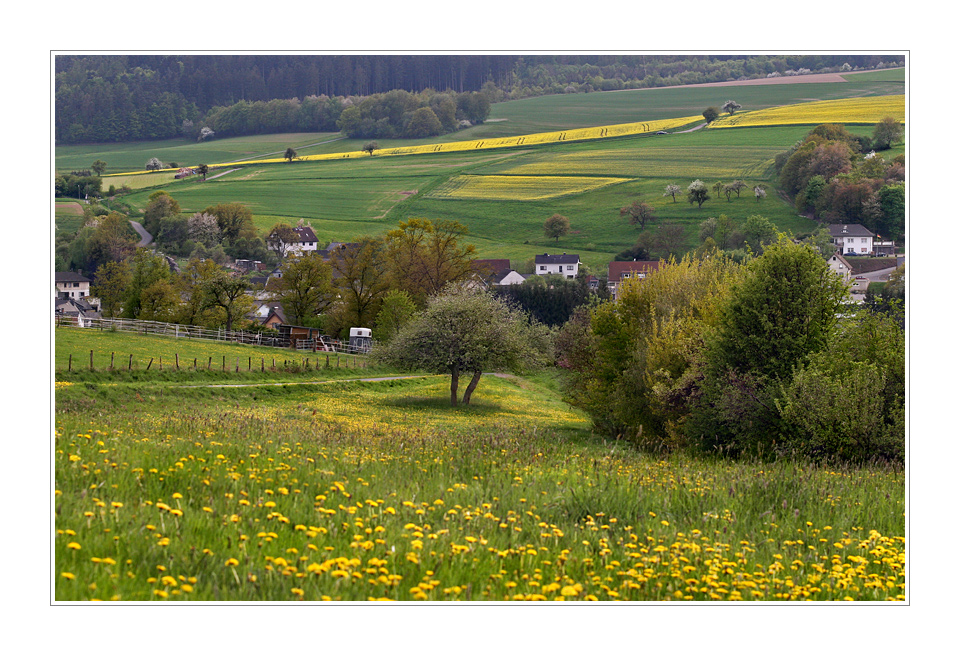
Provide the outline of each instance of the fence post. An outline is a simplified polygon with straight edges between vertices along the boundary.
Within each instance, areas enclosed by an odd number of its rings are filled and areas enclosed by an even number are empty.
[[[128,368],[128,372],[132,370],[132,361],[133,357],[131,353],[129,356]]]
[[[90,352],[90,363],[89,367],[92,372],[94,369],[93,361],[94,357],[94,352],[92,349]]]
[[[146,370],[149,371],[150,368],[152,364],[153,360],[153,358],[151,357]]]
[[[111,352],[111,359],[110,366],[110,370],[113,371],[114,367],[114,352]]]
[[[248,357],[248,372],[251,371],[252,367],[252,357]]]
[[[159,370],[162,371],[162,356],[158,356],[159,358]]]
[[[262,356],[261,361],[261,372],[264,372],[265,369],[264,364],[264,359]]]
[[[68,358],[68,372],[72,371],[72,354],[70,354]]]
[[[239,372],[239,356],[237,356],[236,361],[236,367],[235,372]]]
[[[329,352],[326,356],[326,367],[329,368],[330,366],[330,357]]]
[[[195,358],[194,361],[194,369],[196,372],[197,368],[197,358]]]
[[[175,353],[175,366],[178,371],[180,369],[179,364],[179,358],[177,353]]]
[[[211,370],[212,364],[212,357],[211,355],[208,359],[208,371]]]
[[[225,356],[222,356],[222,371],[225,371]]]

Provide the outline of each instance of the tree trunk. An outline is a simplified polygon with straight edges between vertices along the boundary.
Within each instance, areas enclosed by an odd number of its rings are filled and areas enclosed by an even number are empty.
[[[467,388],[464,393],[462,401],[463,405],[469,405],[470,400],[473,392],[476,388],[480,380],[482,373],[481,371],[476,371],[473,376]]]
[[[458,366],[453,366],[451,369],[451,406],[456,407],[458,403],[458,395],[459,373]]]

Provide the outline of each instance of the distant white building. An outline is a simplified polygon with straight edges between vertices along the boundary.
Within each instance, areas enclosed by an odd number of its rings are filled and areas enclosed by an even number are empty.
[[[838,251],[844,256],[855,255],[871,255],[874,250],[874,234],[863,226],[858,224],[833,224],[829,226],[829,230]]]
[[[575,278],[578,274],[580,263],[579,255],[562,253],[558,255],[545,254],[536,254],[534,272],[537,275],[544,275],[557,274],[562,275],[568,278]]]
[[[314,231],[308,226],[299,226],[292,229],[297,235],[296,241],[287,242],[272,234],[267,238],[267,245],[273,250],[280,252],[284,252],[288,255],[297,255],[307,252],[317,251],[318,241]]]
[[[80,274],[72,272],[55,272],[56,297],[63,299],[78,299],[86,297],[90,295],[90,279]]]
[[[830,269],[842,277],[845,281],[849,281],[852,275],[852,267],[848,261],[838,252],[837,252],[829,258],[827,262]]]

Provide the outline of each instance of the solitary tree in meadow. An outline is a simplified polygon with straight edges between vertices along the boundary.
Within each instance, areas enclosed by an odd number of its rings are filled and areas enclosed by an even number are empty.
[[[201,164],[196,167],[196,172],[202,176],[202,181],[205,182],[207,174],[209,170],[209,166],[205,164]]]
[[[710,123],[716,120],[720,115],[720,111],[718,108],[711,106],[704,110],[702,114],[706,121]]]
[[[554,238],[558,242],[560,237],[569,233],[570,227],[570,223],[568,218],[559,214],[554,214],[545,221],[544,226],[544,234],[549,238]]]
[[[292,162],[293,159],[297,157],[297,153],[292,147],[288,147],[284,153],[284,157],[288,162]]]
[[[540,324],[531,323],[525,313],[512,308],[504,301],[486,292],[464,286],[451,286],[438,295],[430,298],[426,310],[403,326],[389,344],[378,346],[373,356],[381,362],[397,367],[451,374],[450,394],[451,406],[468,405],[483,373],[505,369],[512,370],[543,364],[552,357],[549,334]],[[462,374],[473,375],[465,391],[459,398],[459,381]]]
[[[363,149],[362,147],[363,152],[368,152],[368,154],[372,156],[374,151],[380,148],[378,142],[374,141],[371,141],[364,144]]]
[[[107,168],[107,164],[103,161],[98,158],[91,166],[91,168],[96,175],[101,176]]]
[[[737,110],[741,109],[741,105],[733,100],[727,100],[722,106],[722,110],[726,112],[730,115],[733,115]]]

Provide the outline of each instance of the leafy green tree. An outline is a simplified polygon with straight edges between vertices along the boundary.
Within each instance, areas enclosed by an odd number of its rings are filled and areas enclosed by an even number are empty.
[[[181,298],[172,280],[168,278],[162,278],[155,281],[142,290],[140,297],[140,307],[138,313],[138,319],[149,321],[174,322],[179,314],[179,306],[181,302]]]
[[[128,318],[140,318],[144,291],[162,279],[169,281],[172,276],[169,264],[163,257],[144,248],[138,248],[130,261],[131,280],[127,290],[127,295],[123,303],[123,317]]]
[[[705,201],[709,199],[709,192],[705,183],[698,179],[689,184],[687,191],[687,199],[691,204],[696,203],[700,209]]]
[[[882,233],[885,237],[899,241],[903,240],[905,233],[905,185],[900,183],[882,186],[877,193],[878,202],[882,214],[876,225],[877,232]]]
[[[232,331],[235,321],[253,309],[252,299],[247,293],[248,281],[242,277],[219,269],[202,283],[203,297],[203,309],[218,308],[224,311],[225,319],[225,327],[226,331]]]
[[[778,237],[778,233],[775,224],[765,217],[758,215],[751,215],[747,219],[743,227],[743,233],[746,245],[750,248],[753,253],[759,254],[763,252],[765,246],[776,241]]]
[[[904,460],[906,378],[905,373],[905,332],[896,314],[878,314],[864,309],[851,316],[842,318],[831,335],[827,348],[816,354],[795,370],[791,379],[782,385],[782,397],[778,402],[778,409],[789,430],[785,435],[788,449],[810,458],[825,458],[862,461],[879,459],[897,462]]]
[[[201,164],[196,167],[196,172],[202,176],[202,181],[206,182],[206,178],[209,171],[209,166],[205,164]]]
[[[164,168],[163,162],[158,158],[152,156],[147,162],[145,166],[146,170],[158,170]]]
[[[346,334],[350,327],[368,327],[372,325],[379,311],[383,298],[390,289],[389,265],[387,261],[386,250],[383,240],[364,236],[356,243],[348,244],[330,255],[330,263],[334,272],[334,284],[339,298],[339,302],[334,314],[336,331],[331,329],[331,333]]]
[[[91,286],[91,295],[100,299],[101,311],[104,317],[116,317],[121,312],[124,300],[127,295],[132,278],[129,264],[125,261],[109,261],[100,265],[94,275],[94,282]]]
[[[570,222],[568,218],[559,214],[554,214],[547,218],[543,226],[544,234],[547,238],[554,238],[558,242],[560,237],[569,233],[570,229]]]
[[[368,152],[369,155],[373,155],[374,151],[380,148],[378,142],[374,141],[369,141],[364,144],[362,150],[364,152]]]
[[[598,431],[653,447],[659,445],[681,446],[684,441],[681,429],[688,411],[687,404],[696,394],[698,381],[701,376],[702,341],[716,323],[721,304],[743,268],[722,255],[714,254],[707,259],[698,260],[688,256],[679,261],[670,261],[643,279],[630,278],[621,284],[616,301],[592,308],[585,328],[583,314],[577,315],[561,330],[559,360],[571,371],[564,388],[568,400],[590,414]]]
[[[302,256],[285,260],[282,266],[282,277],[269,280],[273,299],[281,304],[289,319],[298,325],[304,325],[304,321],[314,318],[324,313],[333,301],[332,269],[317,253],[307,253]]]
[[[222,235],[223,240],[231,242],[239,238],[245,238],[256,237],[257,233],[253,221],[253,214],[249,207],[241,203],[234,202],[219,204],[205,208],[202,212],[215,216]]]
[[[421,107],[413,112],[404,129],[404,134],[409,138],[421,138],[438,135],[444,132],[443,127],[439,119],[432,109],[428,107]]]
[[[903,138],[904,130],[902,125],[898,120],[891,117],[887,117],[875,126],[872,140],[874,148],[879,151],[888,149],[894,144],[900,142]]]
[[[290,162],[297,157],[297,152],[292,147],[288,147],[285,151],[283,157],[289,162]]]
[[[373,331],[374,339],[387,344],[398,335],[402,327],[408,323],[417,313],[417,307],[413,300],[407,292],[399,290],[392,290],[385,295],[380,311],[377,316]]]
[[[397,228],[388,232],[384,239],[386,260],[394,288],[406,291],[419,307],[424,307],[427,297],[436,294],[450,283],[466,281],[474,274],[472,262],[476,252],[474,245],[463,243],[468,230],[464,225],[456,221],[448,220],[433,221],[422,218],[411,218],[398,224]]]
[[[106,169],[107,165],[103,160],[97,159],[91,166],[91,170],[98,176],[102,176]]]
[[[770,449],[786,429],[775,402],[781,394],[781,383],[790,379],[794,370],[809,356],[824,350],[848,290],[845,282],[831,271],[823,257],[808,245],[799,245],[782,237],[777,243],[766,248],[762,256],[749,262],[743,280],[736,285],[721,308],[716,328],[706,336],[704,351],[704,377],[687,427],[690,438],[699,440],[707,448],[730,448],[738,451]]]
[[[144,210],[143,222],[143,226],[146,231],[153,235],[159,234],[162,219],[171,216],[177,216],[181,211],[180,205],[171,195],[164,191],[158,190],[149,196],[147,205]]]
[[[720,110],[713,106],[711,106],[704,110],[702,114],[705,119],[707,123],[711,123],[717,119],[720,115]]]
[[[464,287],[452,287],[430,299],[425,311],[404,326],[392,341],[373,352],[379,361],[402,368],[421,369],[451,375],[450,396],[452,406],[468,405],[483,373],[506,369],[514,370],[548,362],[552,355],[546,331],[537,325],[531,324],[525,315],[485,292]],[[459,382],[461,374],[473,374],[464,394],[459,399]]]

